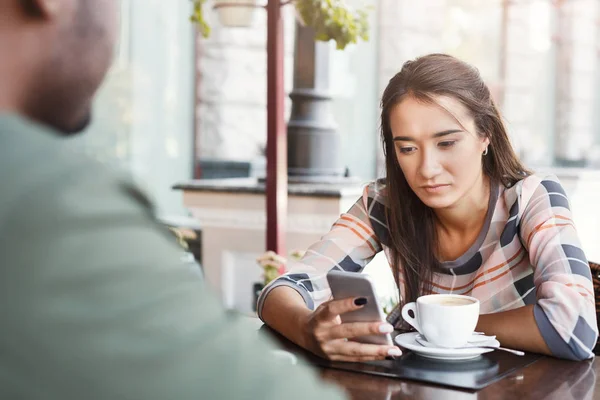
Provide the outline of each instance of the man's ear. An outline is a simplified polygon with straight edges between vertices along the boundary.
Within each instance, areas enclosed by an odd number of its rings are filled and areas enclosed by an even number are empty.
[[[63,6],[65,2],[64,0],[20,0],[23,7],[27,14],[38,17],[47,18],[53,18],[60,13]]]
[[[20,3],[22,8],[27,15],[32,16],[38,17],[42,16],[42,13],[39,7],[38,1],[36,0],[19,0]]]

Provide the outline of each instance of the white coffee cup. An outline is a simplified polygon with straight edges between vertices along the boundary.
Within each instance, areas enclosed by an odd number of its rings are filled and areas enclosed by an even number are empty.
[[[404,305],[402,309],[402,317],[420,333],[429,342],[437,346],[445,348],[454,348],[466,345],[469,339],[475,330],[478,321],[480,306],[479,300],[470,296],[446,294],[435,294],[418,297],[416,301]],[[414,312],[414,318],[408,314],[410,310]]]

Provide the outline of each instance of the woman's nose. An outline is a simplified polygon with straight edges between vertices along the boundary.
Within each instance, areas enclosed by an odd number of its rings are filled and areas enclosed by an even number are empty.
[[[433,151],[424,151],[422,154],[422,158],[419,167],[419,172],[422,177],[427,180],[432,179],[440,173],[442,168],[441,167],[440,161]]]

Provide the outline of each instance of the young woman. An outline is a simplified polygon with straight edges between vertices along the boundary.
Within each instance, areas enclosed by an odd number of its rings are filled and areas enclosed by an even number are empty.
[[[299,264],[264,290],[259,300],[259,314],[264,322],[293,341],[320,356],[335,360],[366,361],[401,354],[397,347],[362,344],[346,339],[367,334],[390,332],[403,324],[396,318],[387,318],[392,323],[369,323],[341,324],[339,315],[360,307],[366,299],[331,300],[325,273],[336,268],[359,273],[378,251],[384,251],[393,271],[403,304],[429,293],[453,293],[474,296],[482,303],[477,330],[496,336],[503,346],[575,360],[590,359],[598,334],[591,273],[574,226],[566,194],[555,176],[537,176],[526,170],[515,155],[499,112],[477,69],[448,55],[433,54],[405,63],[401,71],[390,80],[381,100],[381,133],[386,161],[386,178],[369,184],[356,204],[336,222],[330,232],[310,248]]]

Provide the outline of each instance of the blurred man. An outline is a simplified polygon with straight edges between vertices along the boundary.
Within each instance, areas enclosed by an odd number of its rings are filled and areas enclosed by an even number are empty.
[[[268,356],[271,346],[260,341],[253,328],[226,313],[200,282],[200,278],[179,262],[181,253],[168,233],[154,222],[149,201],[133,184],[84,157],[62,137],[79,131],[89,123],[92,97],[110,64],[117,23],[118,0],[4,0],[0,1],[0,372],[0,398],[7,399],[320,399],[340,398],[336,390],[324,387],[303,367],[283,367]]]

